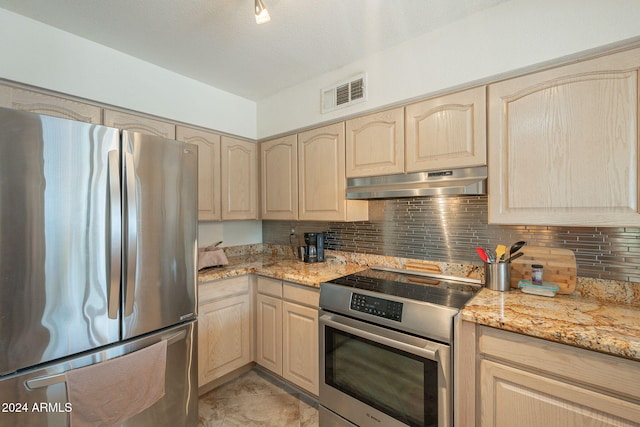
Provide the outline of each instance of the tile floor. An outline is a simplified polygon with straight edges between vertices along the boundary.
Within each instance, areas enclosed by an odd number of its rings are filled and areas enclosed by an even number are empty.
[[[200,397],[199,404],[199,427],[259,426],[266,427],[283,427],[287,426],[312,427],[318,427],[318,419],[317,402],[278,379],[255,367],[250,371]]]

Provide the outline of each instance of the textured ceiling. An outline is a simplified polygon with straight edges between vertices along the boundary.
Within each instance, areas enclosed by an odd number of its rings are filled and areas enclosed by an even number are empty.
[[[237,95],[256,101],[286,88],[373,54],[507,0],[263,0],[271,16],[271,22],[257,26],[253,14],[253,0],[0,0],[0,7],[61,29]]]

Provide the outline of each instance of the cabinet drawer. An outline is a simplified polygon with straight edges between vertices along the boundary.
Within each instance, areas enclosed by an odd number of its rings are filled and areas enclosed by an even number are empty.
[[[543,372],[559,378],[563,378],[620,396],[629,397],[636,401],[640,400],[640,383],[637,376],[640,371],[640,363],[622,358],[586,350],[502,330],[486,327],[481,327],[478,344],[481,355],[486,358],[502,361],[525,367],[532,371]]]
[[[283,299],[291,301],[301,304],[317,308],[319,305],[319,290],[312,288],[295,284],[284,282],[283,289]]]
[[[258,276],[257,281],[258,293],[273,296],[278,298],[282,298],[283,293],[282,288],[282,282],[281,280],[264,277]]]
[[[199,306],[209,302],[229,297],[234,295],[247,294],[249,291],[249,280],[248,276],[240,276],[227,279],[218,280],[200,285],[198,290],[199,292],[198,298]]]

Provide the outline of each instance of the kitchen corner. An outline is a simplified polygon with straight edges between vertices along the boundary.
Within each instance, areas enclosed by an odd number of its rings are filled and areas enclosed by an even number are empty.
[[[215,280],[249,274],[255,274],[296,283],[316,288],[321,287],[319,283],[366,269],[366,265],[362,265],[355,262],[347,262],[345,258],[328,251],[327,261],[322,263],[306,263],[294,257],[289,247],[280,247],[272,245],[264,245],[256,244],[238,247],[224,248],[229,262],[228,265],[204,269],[199,272],[198,280],[199,284]]]
[[[571,295],[558,295],[554,298],[525,294],[518,290],[503,292],[482,289],[461,311],[461,319],[466,322],[487,326],[612,355],[640,361],[640,283],[624,282],[578,277],[576,289]],[[421,261],[403,258],[327,250],[327,262],[312,264],[305,263],[293,257],[290,247],[282,245],[257,244],[224,248],[229,261],[227,266],[205,269],[199,272],[198,281],[200,285],[220,279],[249,274],[255,274],[317,288],[321,282],[361,271],[373,266],[402,269],[427,270],[449,276],[484,280],[483,269],[480,265]]]

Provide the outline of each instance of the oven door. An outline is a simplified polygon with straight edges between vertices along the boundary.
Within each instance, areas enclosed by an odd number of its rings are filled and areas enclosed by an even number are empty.
[[[319,400],[321,405],[334,413],[359,426],[428,426],[449,427],[452,423],[450,346],[384,328],[332,313],[321,311],[319,321],[320,331],[320,377]],[[321,414],[320,425],[336,425],[335,421],[327,421]]]

